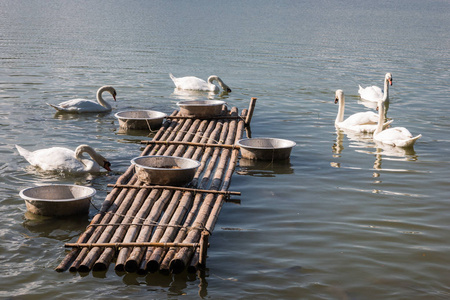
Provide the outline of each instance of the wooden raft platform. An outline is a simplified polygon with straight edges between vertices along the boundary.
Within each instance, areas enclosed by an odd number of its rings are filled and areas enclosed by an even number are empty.
[[[208,237],[212,233],[223,203],[232,195],[237,195],[241,193],[228,191],[232,175],[235,169],[240,149],[234,146],[235,142],[242,138],[245,126],[249,125],[255,104],[257,98],[252,98],[248,110],[244,109],[239,116],[236,106],[229,111],[224,107],[220,116],[209,119],[197,119],[182,117],[177,110],[167,119],[151,141],[142,141],[146,146],[141,155],[167,155],[197,159],[201,164],[192,182],[185,188],[165,186],[147,186],[138,181],[133,165],[111,185],[112,189],[104,201],[101,208],[75,243],[64,244],[72,249],[55,270],[59,272],[68,271],[75,272],[105,271],[115,258],[115,271],[143,274],[159,271],[163,273],[180,273],[186,269],[193,273],[205,266]]]

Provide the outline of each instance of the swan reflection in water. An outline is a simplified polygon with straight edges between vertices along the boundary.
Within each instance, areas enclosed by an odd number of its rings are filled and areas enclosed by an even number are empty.
[[[401,148],[393,146],[375,143],[374,144],[372,134],[355,133],[355,132],[338,129],[336,131],[336,138],[335,142],[332,146],[333,157],[336,158],[341,157],[341,154],[344,149],[344,145],[343,141],[345,134],[350,142],[350,147],[357,148],[354,152],[365,153],[371,155],[375,155],[375,159],[373,169],[377,170],[373,173],[373,177],[376,178],[380,176],[380,173],[376,171],[382,170],[382,163],[383,155],[385,160],[391,160],[417,161],[417,156],[413,147],[405,148]],[[339,168],[341,167],[339,162],[331,162],[330,165],[335,168]]]

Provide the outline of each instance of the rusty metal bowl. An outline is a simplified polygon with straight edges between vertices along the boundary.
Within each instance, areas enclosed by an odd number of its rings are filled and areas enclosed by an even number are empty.
[[[158,111],[146,110],[136,110],[132,111],[122,111],[115,114],[115,117],[119,120],[119,124],[121,128],[125,129],[134,130],[148,130],[152,131],[160,128],[162,124],[165,117],[167,117],[167,114]]]
[[[135,170],[139,180],[142,182],[149,184],[163,185],[182,186],[191,182],[201,162],[192,159],[170,156],[152,155],[150,156],[145,156],[137,157],[131,160],[131,163],[135,166]]]
[[[45,216],[65,216],[81,214],[87,214],[89,210],[91,198],[96,194],[96,190],[94,188],[76,185],[60,184],[53,184],[51,185],[45,185],[23,189],[19,194],[21,198],[25,200],[27,210],[32,213]]]
[[[240,147],[241,156],[246,159],[267,160],[280,160],[289,159],[292,148],[297,144],[295,142],[288,140],[284,139],[272,138],[250,138],[246,139],[242,139],[235,143]]]
[[[222,106],[227,103],[225,101],[217,100],[191,100],[187,101],[180,101],[176,103],[180,108],[180,114],[183,116],[187,116],[201,118],[205,118],[212,117],[220,115],[222,110]]]

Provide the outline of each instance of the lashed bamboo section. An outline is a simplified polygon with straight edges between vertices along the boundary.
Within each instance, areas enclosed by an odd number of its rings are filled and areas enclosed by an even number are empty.
[[[231,195],[237,195],[241,193],[227,191],[237,162],[239,149],[233,146],[237,140],[242,138],[246,121],[250,121],[256,98],[252,98],[248,111],[244,109],[240,115],[234,106],[229,112],[224,105],[221,118],[213,118],[206,120],[178,117],[178,111],[173,112],[151,141],[142,141],[147,144],[141,155],[169,155],[195,159],[202,162],[193,180],[187,187],[150,186],[140,183],[131,165],[118,179],[107,196],[98,214],[94,217],[84,233],[78,239],[76,243],[66,244],[71,250],[56,269],[61,272],[68,269],[73,272],[105,271],[115,258],[115,270],[145,274],[149,272],[179,273],[186,269],[192,272],[205,265],[208,238],[213,230],[223,203]]]

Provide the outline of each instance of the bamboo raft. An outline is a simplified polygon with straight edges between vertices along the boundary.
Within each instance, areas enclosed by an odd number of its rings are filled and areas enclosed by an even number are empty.
[[[206,119],[199,119],[180,116],[178,111],[174,111],[167,119],[151,141],[142,141],[146,146],[141,155],[166,155],[190,158],[200,161],[201,165],[191,183],[186,187],[144,185],[137,179],[133,164],[118,179],[115,184],[108,184],[112,189],[105,198],[101,208],[75,243],[68,243],[64,246],[71,249],[55,270],[59,272],[67,271],[77,272],[106,271],[115,258],[115,270],[119,272],[137,273],[141,275],[151,272],[172,273],[176,274],[186,270],[192,273],[205,267],[209,237],[212,233],[223,204],[233,196],[241,193],[228,191],[239,153],[239,148],[234,146],[235,142],[242,138],[246,126],[250,124],[256,100],[252,98],[248,109],[244,109],[239,116],[236,106],[229,110],[223,105],[222,115]]]

